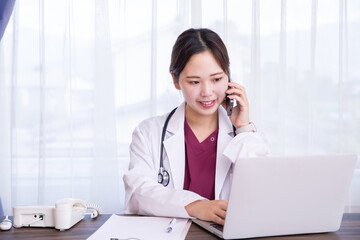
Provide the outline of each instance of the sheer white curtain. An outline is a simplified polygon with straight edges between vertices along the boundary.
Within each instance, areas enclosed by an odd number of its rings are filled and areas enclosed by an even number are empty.
[[[0,192],[6,214],[11,214],[11,207],[15,205],[36,204],[52,205],[59,198],[74,197],[97,203],[103,207],[106,213],[122,212],[124,194],[122,178],[129,161],[128,149],[133,129],[142,120],[151,116],[168,112],[182,101],[181,95],[174,89],[168,69],[172,46],[178,34],[190,27],[208,27],[218,32],[227,44],[230,56],[232,80],[245,85],[249,96],[251,107],[251,118],[268,137],[275,155],[331,154],[347,153],[360,154],[360,109],[360,71],[358,67],[360,52],[360,4],[355,0],[279,0],[275,1],[257,0],[250,1],[222,0],[151,0],[92,0],[65,1],[45,0],[17,0],[13,15],[0,46],[0,177],[1,185]],[[348,211],[360,211],[360,168],[359,163],[353,179]]]

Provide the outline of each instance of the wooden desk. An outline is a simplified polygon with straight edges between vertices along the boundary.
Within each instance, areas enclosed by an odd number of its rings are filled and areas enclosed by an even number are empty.
[[[0,231],[0,240],[19,239],[34,239],[38,240],[53,239],[55,240],[60,239],[70,240],[85,239],[98,229],[111,215],[102,215],[94,220],[88,216],[83,220],[69,230],[61,232],[52,228],[24,228],[12,229],[8,231]],[[340,239],[351,240],[360,240],[360,213],[355,213],[351,214],[344,214],[344,215],[340,231],[333,233],[309,234],[278,237],[256,238],[257,239],[272,240],[276,239],[287,240],[306,240],[310,239],[325,240],[336,240]],[[190,240],[209,239],[219,239],[195,224],[192,224],[186,238]],[[1,222],[4,217],[0,217]]]

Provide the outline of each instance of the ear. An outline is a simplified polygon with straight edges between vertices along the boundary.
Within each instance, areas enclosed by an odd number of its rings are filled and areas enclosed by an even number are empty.
[[[181,88],[178,82],[178,81],[175,76],[172,70],[171,72],[171,77],[172,75],[174,85],[177,90],[181,90]]]

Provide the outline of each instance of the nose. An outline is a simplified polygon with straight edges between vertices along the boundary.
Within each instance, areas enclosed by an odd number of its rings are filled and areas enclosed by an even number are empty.
[[[201,89],[200,95],[203,97],[206,97],[211,96],[212,92],[212,88],[211,84],[210,84],[206,82],[202,84]]]

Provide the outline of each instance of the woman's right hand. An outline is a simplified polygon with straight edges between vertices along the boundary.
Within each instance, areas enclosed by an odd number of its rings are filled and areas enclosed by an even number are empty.
[[[194,217],[202,220],[211,221],[219,224],[224,225],[224,221],[225,219],[228,202],[227,200],[209,200],[211,201],[203,200],[197,200],[185,206],[185,208],[188,214],[192,217]]]

